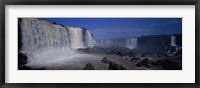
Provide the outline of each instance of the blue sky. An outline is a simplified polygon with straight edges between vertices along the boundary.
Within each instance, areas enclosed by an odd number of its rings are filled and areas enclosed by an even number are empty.
[[[45,20],[51,22],[51,23],[56,22],[57,24],[61,24],[66,26],[70,26],[83,27],[90,31],[93,35],[95,39],[108,39],[126,37],[138,37],[148,35],[167,35],[178,34],[182,33],[182,18],[37,18],[40,20]]]

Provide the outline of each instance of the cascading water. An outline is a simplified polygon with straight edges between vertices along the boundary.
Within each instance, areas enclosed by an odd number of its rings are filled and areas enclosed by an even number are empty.
[[[47,62],[47,61],[56,59],[63,58],[67,56],[72,56],[76,53],[76,49],[83,48],[85,48],[94,47],[92,34],[88,31],[82,28],[72,27],[68,27],[66,26],[64,27],[60,25],[51,24],[51,23],[45,21],[41,21],[37,19],[31,18],[22,18],[19,24],[22,38],[21,36],[22,47],[19,52],[23,53],[24,54],[28,57],[28,64],[35,63],[39,64],[40,63]]]
[[[181,47],[176,44],[176,36],[171,36],[171,46],[168,52],[167,51],[168,55],[172,56],[176,54],[176,53],[182,49],[182,47]],[[171,48],[175,48],[175,51],[171,52]],[[171,54],[168,53],[172,52],[171,53]]]
[[[85,48],[84,45],[83,39],[84,37],[82,36],[85,36],[81,33],[84,31],[80,28],[69,27],[69,30],[71,42],[71,48],[76,49],[81,48]]]
[[[23,18],[19,23],[20,37],[21,47],[19,48],[19,52],[26,55],[28,58],[27,62],[28,60],[27,66],[33,66],[43,65],[48,62],[52,62],[56,60],[63,59],[73,58],[78,56],[82,58],[84,56],[79,54],[78,55],[77,49],[91,48],[94,46],[98,46],[106,48],[107,47],[123,47],[127,48],[132,49],[139,47],[140,44],[137,43],[142,39],[138,38],[124,38],[112,39],[94,40],[92,35],[89,31],[84,28],[72,27],[63,26],[55,24],[50,23],[46,21],[41,21],[37,19],[31,18]],[[172,55],[176,54],[177,52],[181,50],[181,47],[176,44],[176,36],[171,36],[171,47],[175,47],[176,51],[172,52]],[[170,44],[170,40],[169,39],[169,43],[168,46]],[[148,45],[148,42],[147,44],[145,43],[144,45]],[[170,48],[169,51],[171,50]]]
[[[87,30],[85,30],[86,35],[85,33],[84,36],[85,34],[85,39],[84,37],[85,41],[83,42],[85,42],[85,46],[89,48],[93,47],[94,46],[94,42],[92,34]]]
[[[171,46],[177,47],[176,46],[176,36],[171,36]]]
[[[129,38],[131,39],[126,39],[126,47],[130,49],[133,49],[137,47],[137,38]]]
[[[95,42],[95,46],[106,47],[125,47],[131,49],[133,49],[137,47],[137,38],[121,38],[119,39],[111,39],[97,40]]]

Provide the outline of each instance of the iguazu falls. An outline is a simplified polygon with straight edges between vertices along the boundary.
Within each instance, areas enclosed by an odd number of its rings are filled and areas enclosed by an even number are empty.
[[[182,18],[18,18],[18,70],[182,70]]]

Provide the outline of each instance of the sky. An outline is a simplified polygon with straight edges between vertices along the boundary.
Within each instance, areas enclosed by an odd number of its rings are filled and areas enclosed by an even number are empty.
[[[58,24],[62,24],[62,25],[66,26],[83,27],[90,31],[95,39],[110,39],[114,38],[131,37],[137,37],[149,35],[169,35],[178,34],[182,33],[182,18],[37,18],[40,20],[45,20],[52,23],[54,22]]]

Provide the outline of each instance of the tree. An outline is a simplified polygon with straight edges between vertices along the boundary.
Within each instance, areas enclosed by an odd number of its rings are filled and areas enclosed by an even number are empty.
[[[111,70],[126,70],[126,68],[121,65],[116,63],[117,62],[110,62],[109,65],[108,69]]]
[[[111,62],[107,57],[103,57],[101,61],[101,63],[103,63],[107,64]]]
[[[82,70],[95,70],[95,69],[92,65],[91,63],[87,63],[84,69]]]
[[[57,23],[55,22],[51,23],[57,25]]]

